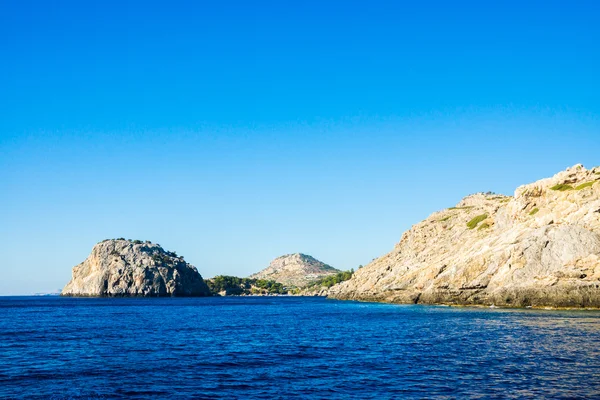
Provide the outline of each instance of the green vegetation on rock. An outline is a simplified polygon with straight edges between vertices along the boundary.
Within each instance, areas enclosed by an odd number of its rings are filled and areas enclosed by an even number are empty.
[[[528,214],[531,216],[535,215],[538,211],[539,213],[539,208],[535,207],[537,208],[532,209],[532,211]]]
[[[591,182],[584,183],[576,187],[575,186],[575,190],[581,190],[585,188],[590,187],[595,183],[595,181],[591,181]]]
[[[572,190],[573,188],[571,185],[567,184],[558,184],[550,188],[552,190],[559,191],[563,191]]]
[[[473,206],[464,206],[460,207],[453,207],[447,208],[450,210],[469,210],[475,207]]]
[[[452,217],[452,215],[448,215],[450,216],[447,216],[437,221],[440,222],[444,222],[448,220]]]
[[[241,278],[233,276],[227,276],[222,275],[206,280],[206,282],[212,294],[216,295],[223,291],[227,295],[274,294],[287,294],[289,290],[282,285],[282,284],[275,281],[249,278]]]
[[[121,238],[111,239],[105,239],[98,243],[102,243],[114,240],[120,241],[118,240],[127,241],[134,244],[141,244],[145,243],[148,244],[152,244],[152,242],[147,240],[146,241],[127,239],[126,239],[122,237]]]
[[[477,225],[488,217],[488,214],[484,214],[477,216],[472,219],[467,223],[467,227],[470,229],[474,229]]]
[[[354,270],[352,269],[349,271],[343,271],[338,273],[334,275],[330,275],[319,279],[309,284],[309,288],[318,286],[322,287],[326,287],[328,288],[334,286],[334,285],[350,279],[354,275]]]
[[[485,223],[481,224],[478,228],[478,230],[486,229],[490,227],[491,226],[487,223]]]

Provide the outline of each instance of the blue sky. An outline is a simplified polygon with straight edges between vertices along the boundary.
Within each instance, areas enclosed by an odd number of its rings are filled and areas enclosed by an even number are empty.
[[[213,2],[37,2],[0,0],[0,273],[0,296],[58,290],[69,280],[72,266],[82,261],[97,241],[117,237],[151,240],[184,255],[206,278],[219,274],[249,275],[284,253],[305,252],[341,269],[353,268],[389,251],[407,228],[436,210],[453,205],[469,193],[490,190],[510,195],[518,185],[546,177],[578,162],[590,167],[600,164],[600,7],[595,1],[570,1],[268,2],[217,1]]]

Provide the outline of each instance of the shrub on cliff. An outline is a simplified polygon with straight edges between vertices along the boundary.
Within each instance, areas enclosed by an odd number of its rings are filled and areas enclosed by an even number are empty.
[[[233,276],[228,276],[220,275],[206,281],[212,294],[217,294],[224,291],[229,295],[256,294],[286,294],[287,290],[281,283],[270,280],[266,280],[246,278],[241,278]]]
[[[576,187],[575,190],[581,190],[585,188],[590,187],[594,185],[595,181],[590,182],[584,183]]]
[[[474,229],[479,223],[485,220],[488,216],[487,214],[483,214],[478,216],[477,216],[472,219],[467,223],[467,227],[470,229]]]
[[[343,271],[338,273],[334,275],[330,275],[322,278],[310,284],[309,287],[317,287],[315,286],[325,287],[329,288],[337,284],[350,279],[354,275],[354,270],[352,269],[348,271]]]
[[[551,187],[550,189],[552,190],[559,191],[563,191],[572,190],[573,188],[571,185],[567,184],[558,184],[556,185]]]

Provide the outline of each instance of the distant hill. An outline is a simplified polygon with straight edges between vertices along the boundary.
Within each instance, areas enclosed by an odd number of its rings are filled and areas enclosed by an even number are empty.
[[[309,255],[298,253],[281,256],[273,260],[268,267],[257,273],[250,276],[251,279],[273,280],[282,284],[287,287],[292,287],[303,288],[316,281],[326,276],[335,275],[341,271],[322,262]]]

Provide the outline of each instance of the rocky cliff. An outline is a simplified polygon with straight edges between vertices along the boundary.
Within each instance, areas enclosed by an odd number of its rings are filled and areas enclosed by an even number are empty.
[[[490,194],[477,194],[466,197],[456,206],[435,213],[406,232],[392,251],[358,270],[351,279],[331,288],[328,295],[335,298],[407,303],[438,303],[476,305],[579,307],[600,307],[600,166],[588,171],[580,164],[549,178],[517,188],[513,197]]]
[[[259,279],[276,281],[288,287],[302,288],[315,281],[325,276],[337,274],[340,271],[316,259],[311,256],[299,253],[295,253],[278,257],[272,261],[268,267],[261,271],[250,276],[251,279]]]
[[[63,289],[61,295],[66,296],[204,296],[210,295],[209,289],[195,267],[185,262],[183,258],[163,249],[160,245],[149,242],[133,241],[122,239],[102,241],[94,246],[90,255],[85,261],[73,268],[72,279]]]

